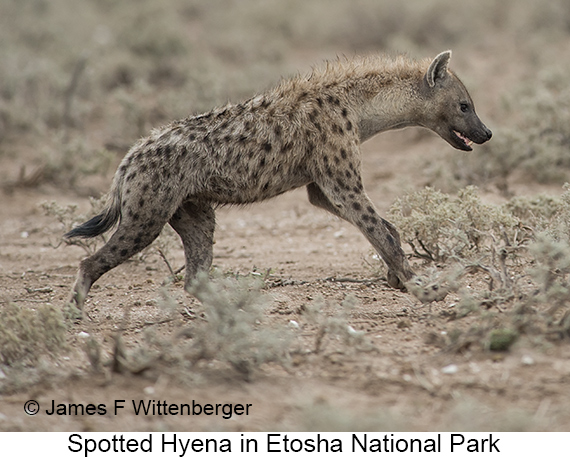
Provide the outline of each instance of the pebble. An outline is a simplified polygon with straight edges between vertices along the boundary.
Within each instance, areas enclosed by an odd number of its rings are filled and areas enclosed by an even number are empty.
[[[446,366],[441,369],[441,372],[445,374],[454,374],[458,372],[458,368],[457,365],[453,364],[451,364]]]
[[[525,355],[521,357],[521,363],[524,365],[532,365],[536,362],[534,360],[531,356]]]

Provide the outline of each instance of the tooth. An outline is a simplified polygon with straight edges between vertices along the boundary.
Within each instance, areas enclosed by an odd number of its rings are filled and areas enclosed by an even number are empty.
[[[470,146],[473,144],[473,141],[468,138],[459,132],[454,130],[454,133],[463,141],[465,145]]]

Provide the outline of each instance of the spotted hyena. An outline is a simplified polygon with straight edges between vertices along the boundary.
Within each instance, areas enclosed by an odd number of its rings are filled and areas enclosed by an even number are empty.
[[[448,68],[451,52],[447,50],[431,60],[413,61],[406,58],[368,57],[330,62],[306,76],[285,80],[276,87],[239,104],[232,104],[158,128],[134,145],[122,161],[115,175],[104,212],[67,233],[65,237],[93,237],[109,230],[118,223],[117,230],[101,249],[81,262],[71,301],[81,309],[92,284],[102,275],[148,246],[159,234],[166,223],[171,225],[183,240],[186,262],[185,285],[187,289],[199,271],[208,270],[212,263],[216,207],[221,205],[246,204],[267,199],[302,186],[307,186],[309,202],[357,226],[388,265],[388,284],[399,289],[414,276],[402,249],[396,228],[380,216],[364,190],[361,175],[360,144],[380,132],[410,126],[430,128],[458,150],[470,151],[472,142],[480,144],[491,138],[491,132],[476,115],[473,103],[465,87]]]

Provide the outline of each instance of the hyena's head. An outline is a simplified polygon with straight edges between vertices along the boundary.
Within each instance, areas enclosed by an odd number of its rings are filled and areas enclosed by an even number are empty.
[[[491,139],[492,133],[482,122],[476,114],[473,102],[465,87],[461,82],[452,72],[448,71],[448,67],[451,56],[451,51],[446,51],[436,56],[431,63],[421,83],[422,87],[421,92],[425,108],[421,123],[425,127],[429,128],[438,134],[455,148],[466,151],[472,151],[471,143],[481,144]]]

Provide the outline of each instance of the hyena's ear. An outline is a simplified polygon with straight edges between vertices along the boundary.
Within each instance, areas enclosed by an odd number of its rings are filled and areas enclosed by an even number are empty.
[[[425,76],[429,87],[434,87],[438,79],[444,79],[447,75],[448,68],[449,62],[451,58],[451,50],[448,50],[441,53],[434,58],[429,67]]]

